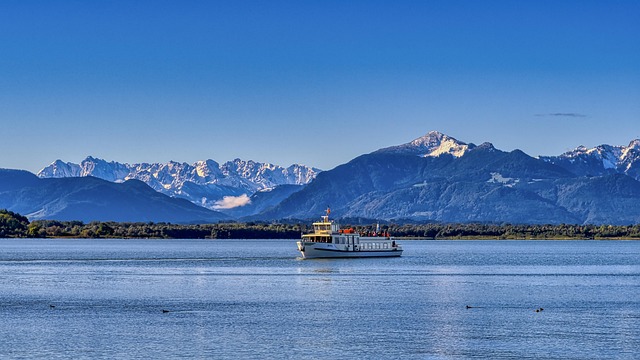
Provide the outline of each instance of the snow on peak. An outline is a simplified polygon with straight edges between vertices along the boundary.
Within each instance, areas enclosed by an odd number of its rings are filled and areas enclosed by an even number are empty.
[[[383,152],[402,153],[413,154],[424,157],[437,157],[443,154],[448,154],[456,157],[460,157],[473,147],[473,145],[467,144],[445,134],[435,131],[430,131],[425,135],[415,139],[408,143],[379,150]]]
[[[409,143],[415,146],[425,147],[429,147],[438,146],[442,142],[453,138],[451,138],[445,134],[441,133],[437,131],[430,131],[425,135],[421,137],[417,138]]]
[[[52,178],[75,177],[80,177],[81,169],[79,165],[68,162],[66,163],[59,159],[48,166],[44,168],[37,173],[37,176],[43,178]]]
[[[628,164],[630,161],[634,161],[640,158],[640,139],[636,139],[630,142],[629,146],[622,148],[620,158],[621,162]]]
[[[613,172],[624,173],[640,180],[640,142],[640,138],[630,142],[628,146],[613,146],[605,144],[590,148],[584,146],[580,146],[559,156],[544,156],[539,158],[543,160],[555,164],[569,166],[568,164],[574,165],[580,168],[580,173],[591,174],[605,174]]]

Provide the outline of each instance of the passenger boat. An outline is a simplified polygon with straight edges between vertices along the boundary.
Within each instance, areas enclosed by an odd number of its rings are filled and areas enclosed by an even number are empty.
[[[388,233],[380,233],[379,231],[369,234],[360,234],[351,229],[340,229],[339,225],[329,220],[330,209],[327,209],[327,214],[321,217],[322,221],[313,223],[313,233],[302,235],[301,240],[297,242],[298,249],[301,253],[303,258],[335,258],[370,257],[398,257],[402,255],[403,249]]]

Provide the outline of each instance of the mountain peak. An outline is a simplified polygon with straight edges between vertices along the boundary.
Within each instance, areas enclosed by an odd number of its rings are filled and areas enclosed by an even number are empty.
[[[416,146],[432,145],[436,145],[441,143],[441,142],[450,140],[457,141],[456,139],[452,138],[447,135],[437,131],[430,131],[425,135],[415,139],[409,143]]]
[[[423,157],[437,157],[443,154],[448,154],[457,157],[461,157],[469,150],[476,146],[472,144],[467,144],[447,135],[437,131],[430,131],[425,135],[415,139],[408,143],[378,150],[380,152],[397,153],[415,155]]]
[[[626,148],[629,149],[633,149],[640,150],[640,139],[635,139],[630,142],[628,147]]]
[[[496,149],[492,143],[488,142],[485,142],[474,148],[477,149],[481,149],[491,151],[495,151]],[[517,150],[520,151],[522,150]]]
[[[38,172],[36,176],[43,178],[54,178],[73,177],[79,177],[82,170],[80,166],[76,164],[70,163],[66,163],[59,158],[52,163]]]

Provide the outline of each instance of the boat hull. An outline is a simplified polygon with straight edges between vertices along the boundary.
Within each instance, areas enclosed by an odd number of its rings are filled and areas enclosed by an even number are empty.
[[[359,249],[353,250],[353,247],[345,248],[340,248],[331,244],[321,244],[317,243],[313,244],[303,244],[298,241],[298,249],[302,255],[302,257],[306,259],[317,258],[352,258],[375,257],[401,257],[403,250],[401,249],[369,250]]]

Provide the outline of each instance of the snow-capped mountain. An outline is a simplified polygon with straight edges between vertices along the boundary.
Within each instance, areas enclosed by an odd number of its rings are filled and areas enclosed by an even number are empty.
[[[628,175],[640,181],[640,140],[637,139],[630,142],[629,146],[621,146],[601,145],[591,148],[580,146],[573,150],[558,156],[539,156],[541,160],[560,166],[580,176],[598,176],[618,173]]]
[[[640,181],[621,173],[637,172],[639,141],[633,141],[629,147],[602,146],[595,149],[578,148],[576,152],[545,160],[529,156],[520,150],[502,151],[487,142],[477,146],[466,144],[440,133],[432,132],[406,144],[383,149],[357,157],[349,162],[322,173],[310,184],[273,207],[266,209],[252,218],[260,220],[281,219],[312,219],[323,213],[323,208],[330,203],[333,217],[353,219],[378,219],[392,221],[420,221],[560,224],[636,224],[640,222]],[[581,171],[575,164],[590,164]],[[593,169],[600,169],[602,174],[595,173]],[[552,160],[563,164],[556,166]]]
[[[475,144],[467,144],[445,134],[435,131],[431,131],[425,135],[405,144],[390,147],[378,150],[377,152],[383,153],[406,154],[412,154],[423,157],[437,157],[443,154],[449,154],[455,157],[461,157],[468,151],[474,148]]]
[[[168,195],[187,199],[199,205],[213,209],[221,209],[219,203],[225,196],[233,196],[250,195],[259,190],[271,188],[281,185],[304,185],[310,182],[321,170],[297,164],[285,168],[277,165],[237,159],[220,164],[213,160],[199,161],[193,164],[174,162],[164,163],[148,163],[130,164],[107,161],[89,156],[79,164],[57,160],[36,174],[41,178],[55,178],[92,176],[113,182],[121,182],[131,179],[141,180],[157,191]]]
[[[50,165],[38,172],[37,176],[41,178],[55,178],[78,177],[91,176],[114,182],[121,182],[125,180],[130,171],[128,165],[114,162],[107,162],[101,159],[97,159],[90,156],[78,164],[68,162],[66,163],[61,160],[56,160]]]

